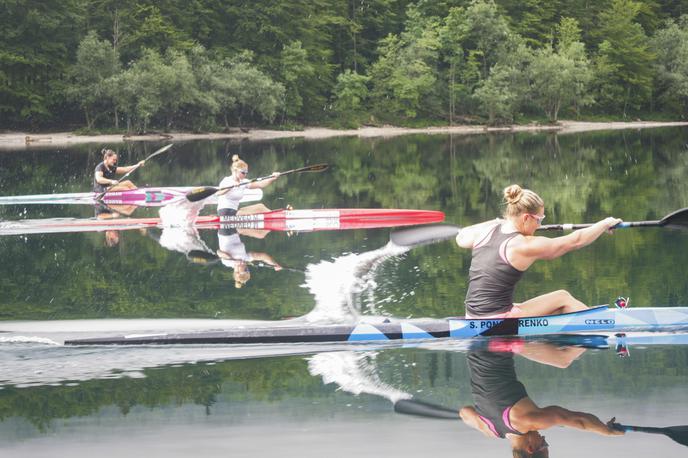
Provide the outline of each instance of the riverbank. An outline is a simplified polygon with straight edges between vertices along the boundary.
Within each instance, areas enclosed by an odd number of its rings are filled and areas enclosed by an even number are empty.
[[[246,139],[255,141],[288,138],[320,139],[341,136],[376,137],[389,137],[412,134],[475,134],[495,132],[528,132],[555,131],[562,134],[602,130],[639,129],[666,127],[688,126],[688,122],[658,122],[644,121],[622,122],[595,122],[561,121],[555,125],[543,125],[537,124],[494,127],[465,125],[455,126],[420,128],[405,128],[388,126],[382,127],[363,127],[358,129],[340,130],[321,128],[308,128],[299,131],[253,130],[224,133],[208,133],[202,134],[180,133],[136,135],[109,134],[105,135],[77,135],[69,132],[40,134],[16,132],[0,134],[0,150],[42,149],[82,144],[103,144],[148,141],[173,141],[180,142],[196,140]]]

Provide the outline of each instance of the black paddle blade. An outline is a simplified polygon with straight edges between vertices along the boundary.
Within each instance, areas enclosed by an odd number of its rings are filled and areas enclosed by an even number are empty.
[[[394,407],[395,412],[410,415],[421,416],[430,418],[447,419],[455,420],[460,418],[457,410],[417,400],[408,399],[395,402]]]
[[[311,166],[305,167],[300,170],[296,169],[299,171],[310,172],[321,172],[325,170],[329,167],[329,165],[325,163],[321,163],[323,164],[316,164]]]
[[[688,425],[681,425],[679,426],[674,426],[663,428],[665,430],[665,434],[676,442],[684,446],[688,446]]]
[[[203,265],[207,265],[214,264],[220,261],[220,258],[216,254],[201,250],[190,250],[187,254],[187,259],[194,263]]]
[[[640,426],[624,425],[615,423],[611,426],[621,431],[631,431],[665,435],[681,445],[688,446],[688,425],[684,425],[665,427],[652,427]]]
[[[216,187],[207,186],[205,187],[201,187],[195,188],[188,192],[186,195],[187,200],[191,202],[196,202],[204,199],[211,196],[216,193],[220,189]]]
[[[677,228],[684,229],[688,228],[688,208],[684,208],[676,211],[666,216],[659,221],[659,226],[665,226],[671,228]]]
[[[407,247],[428,244],[455,238],[461,227],[448,224],[428,224],[430,225],[419,226],[393,231],[390,236],[391,242],[398,246]]]

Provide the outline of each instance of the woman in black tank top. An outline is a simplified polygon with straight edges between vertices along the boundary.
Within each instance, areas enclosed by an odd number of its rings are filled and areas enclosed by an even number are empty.
[[[503,219],[489,221],[461,229],[456,238],[458,246],[472,250],[473,255],[469,273],[469,284],[465,301],[467,317],[478,318],[492,317],[496,318],[550,315],[574,312],[588,308],[567,291],[560,290],[549,293],[515,304],[513,298],[515,286],[525,271],[537,260],[551,260],[588,245],[620,223],[620,219],[609,217],[587,228],[575,231],[565,236],[550,238],[533,235],[545,217],[544,201],[534,192],[516,185],[512,185],[504,189],[505,210]]]

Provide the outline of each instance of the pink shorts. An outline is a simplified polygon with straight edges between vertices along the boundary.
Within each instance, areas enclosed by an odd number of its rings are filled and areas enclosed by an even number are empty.
[[[521,315],[522,311],[518,305],[513,305],[509,311],[502,313],[490,315],[480,316],[475,316],[471,315],[467,310],[464,317],[467,319],[496,319],[513,318],[517,318],[523,316]]]

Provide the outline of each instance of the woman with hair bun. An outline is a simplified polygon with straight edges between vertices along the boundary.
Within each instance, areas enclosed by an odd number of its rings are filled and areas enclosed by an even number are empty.
[[[249,183],[247,178],[248,174],[248,165],[235,154],[232,158],[231,170],[232,174],[226,177],[220,182],[219,187],[222,188],[233,186],[229,189],[217,192],[218,200],[217,210],[219,218],[237,215],[244,215],[270,211],[264,204],[257,204],[246,207],[239,210],[239,204],[244,195],[246,189],[264,188],[272,183],[280,176],[280,172],[274,172],[271,178]],[[241,186],[242,182],[247,184]]]
[[[541,295],[518,304],[513,302],[513,294],[516,284],[524,273],[535,261],[555,259],[567,253],[587,246],[622,221],[617,218],[609,217],[591,226],[560,237],[551,238],[534,235],[545,217],[543,200],[534,192],[515,184],[504,188],[504,200],[506,204],[503,219],[492,220],[461,229],[456,238],[458,246],[472,250],[472,259],[469,274],[469,284],[465,302],[466,318],[513,318],[530,316],[553,315],[584,310],[587,306],[572,296],[568,291],[560,290]]]

